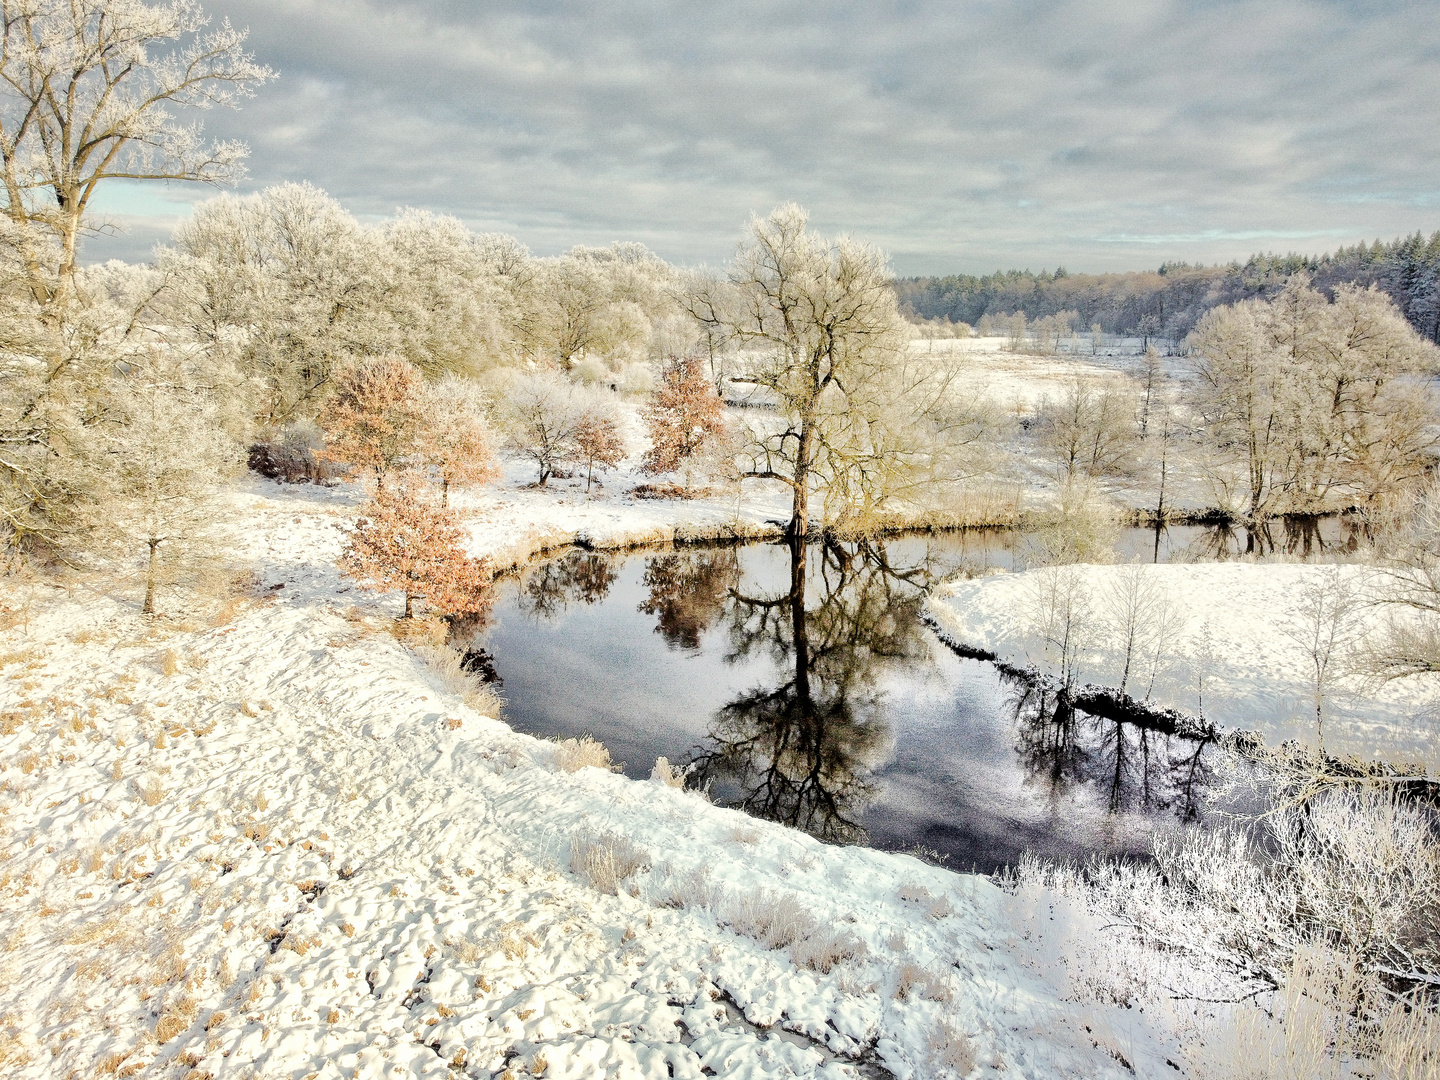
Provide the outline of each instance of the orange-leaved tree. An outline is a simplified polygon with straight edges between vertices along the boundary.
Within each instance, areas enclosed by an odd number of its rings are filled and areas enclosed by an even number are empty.
[[[587,470],[587,498],[590,492],[596,467],[604,469],[618,467],[624,456],[624,446],[617,421],[612,417],[595,410],[588,410],[580,416],[574,427],[573,436],[576,455]]]
[[[383,488],[387,475],[413,462],[420,451],[425,429],[425,392],[418,370],[403,359],[391,356],[354,362],[339,375],[335,392],[320,413],[319,422],[326,435],[325,458],[372,475],[378,489]]]
[[[491,604],[488,569],[484,561],[468,557],[459,544],[463,533],[453,512],[424,500],[405,483],[377,491],[359,516],[338,562],[343,572],[373,592],[405,591],[405,617],[413,617],[415,601],[422,600],[435,612],[458,615],[483,613]]]
[[[660,382],[642,413],[652,444],[642,460],[641,467],[646,472],[659,473],[683,470],[687,489],[691,482],[691,473],[707,451],[721,449],[726,443],[727,426],[724,406],[708,376],[703,360],[697,356],[670,357],[662,371]]]

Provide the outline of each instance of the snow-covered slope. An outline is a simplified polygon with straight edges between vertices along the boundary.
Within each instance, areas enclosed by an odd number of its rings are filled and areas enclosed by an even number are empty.
[[[283,489],[259,482],[238,493],[230,524],[239,550],[255,558],[259,597],[209,624],[140,619],[133,602],[81,587],[10,592],[0,650],[0,1060],[6,1076],[366,1077],[371,1076],[730,1077],[855,1075],[1081,1077],[1128,1076],[1119,1058],[1164,1075],[1168,1044],[1132,1011],[1073,1006],[1042,976],[1044,944],[1021,940],[1009,898],[983,879],[949,873],[904,856],[834,847],[712,805],[657,781],[633,782],[593,767],[561,771],[554,750],[466,707],[335,573],[332,561],[351,503],[343,490]],[[572,869],[587,842],[599,857]],[[633,863],[613,895],[603,886]]]

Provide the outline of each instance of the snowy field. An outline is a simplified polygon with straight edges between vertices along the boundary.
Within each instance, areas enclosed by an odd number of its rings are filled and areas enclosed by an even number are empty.
[[[208,619],[141,619],[134,596],[42,585],[6,596],[0,654],[0,837],[5,859],[0,874],[0,1060],[7,1076],[366,1077],[370,1076],[725,1077],[885,1075],[1125,1076],[1121,1057],[1159,1075],[1178,1050],[1139,1013],[1069,1002],[1041,900],[1009,898],[983,879],[946,872],[905,856],[829,847],[654,781],[630,781],[592,766],[565,772],[555,749],[470,710],[418,656],[383,630],[394,604],[371,605],[340,581],[332,562],[352,501],[345,489],[286,488],[255,481],[236,494],[227,527],[258,575],[255,598]],[[517,495],[504,494],[514,529],[540,522]]]
[[[1316,739],[1313,661],[1305,640],[1312,630],[1304,611],[1306,593],[1331,577],[1352,597],[1349,626],[1330,668],[1322,706],[1326,750],[1396,761],[1440,761],[1440,715],[1435,707],[1440,686],[1434,675],[1375,685],[1353,674],[1352,656],[1391,614],[1384,607],[1366,603],[1380,583],[1377,572],[1365,566],[1237,562],[1233,563],[1073,567],[1083,604],[1078,682],[1120,687],[1126,661],[1120,624],[1111,610],[1123,576],[1138,572],[1156,603],[1139,634],[1126,690],[1133,696],[1208,719],[1222,728],[1256,731],[1272,744],[1295,737],[1313,745]],[[1043,635],[1046,586],[1057,570],[1032,570],[952,582],[935,589],[926,610],[952,641],[992,652],[1010,662],[1057,673],[1059,656]]]

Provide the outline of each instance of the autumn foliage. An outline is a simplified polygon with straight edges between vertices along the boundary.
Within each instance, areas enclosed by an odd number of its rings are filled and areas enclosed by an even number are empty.
[[[414,615],[414,602],[421,599],[434,611],[449,614],[477,614],[487,609],[491,601],[488,589],[489,575],[485,562],[468,557],[460,546],[462,531],[452,511],[428,502],[404,484],[378,491],[359,517],[338,562],[343,572],[360,583],[361,587],[378,592],[405,591],[405,617]]]
[[[576,423],[573,435],[576,456],[587,470],[587,496],[591,488],[595,469],[617,468],[624,456],[624,446],[617,422],[611,417],[591,411],[582,414]]]
[[[726,436],[726,423],[723,404],[708,377],[701,358],[683,355],[669,360],[661,374],[660,383],[642,413],[652,444],[640,467],[651,474],[683,470],[689,487],[689,474],[706,452],[723,447]]]
[[[353,364],[340,375],[335,392],[320,415],[319,422],[325,432],[327,445],[322,455],[329,460],[372,474],[379,487],[389,473],[410,463],[419,450],[425,425],[423,386],[418,372],[405,359],[385,357]]]

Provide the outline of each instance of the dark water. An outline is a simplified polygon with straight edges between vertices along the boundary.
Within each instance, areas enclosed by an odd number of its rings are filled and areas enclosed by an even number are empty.
[[[946,856],[948,866],[990,871],[1015,862],[1026,848],[1049,856],[1144,853],[1156,825],[1199,818],[1216,747],[1068,710],[984,662],[961,659],[945,648],[918,618],[924,588],[961,567],[1023,565],[1034,538],[995,529],[880,542],[808,545],[803,562],[786,544],[666,549],[616,555],[573,551],[505,581],[490,623],[463,642],[487,653],[507,697],[506,719],[514,728],[542,737],[594,736],[631,777],[647,777],[657,756],[690,766],[688,785],[707,789],[714,801],[796,827],[829,841],[900,850],[922,846]],[[1164,531],[1128,530],[1117,544],[1121,558],[1219,558],[1244,550],[1245,537],[1194,527]],[[1333,523],[1294,533],[1295,548],[1342,545],[1343,529]]]

